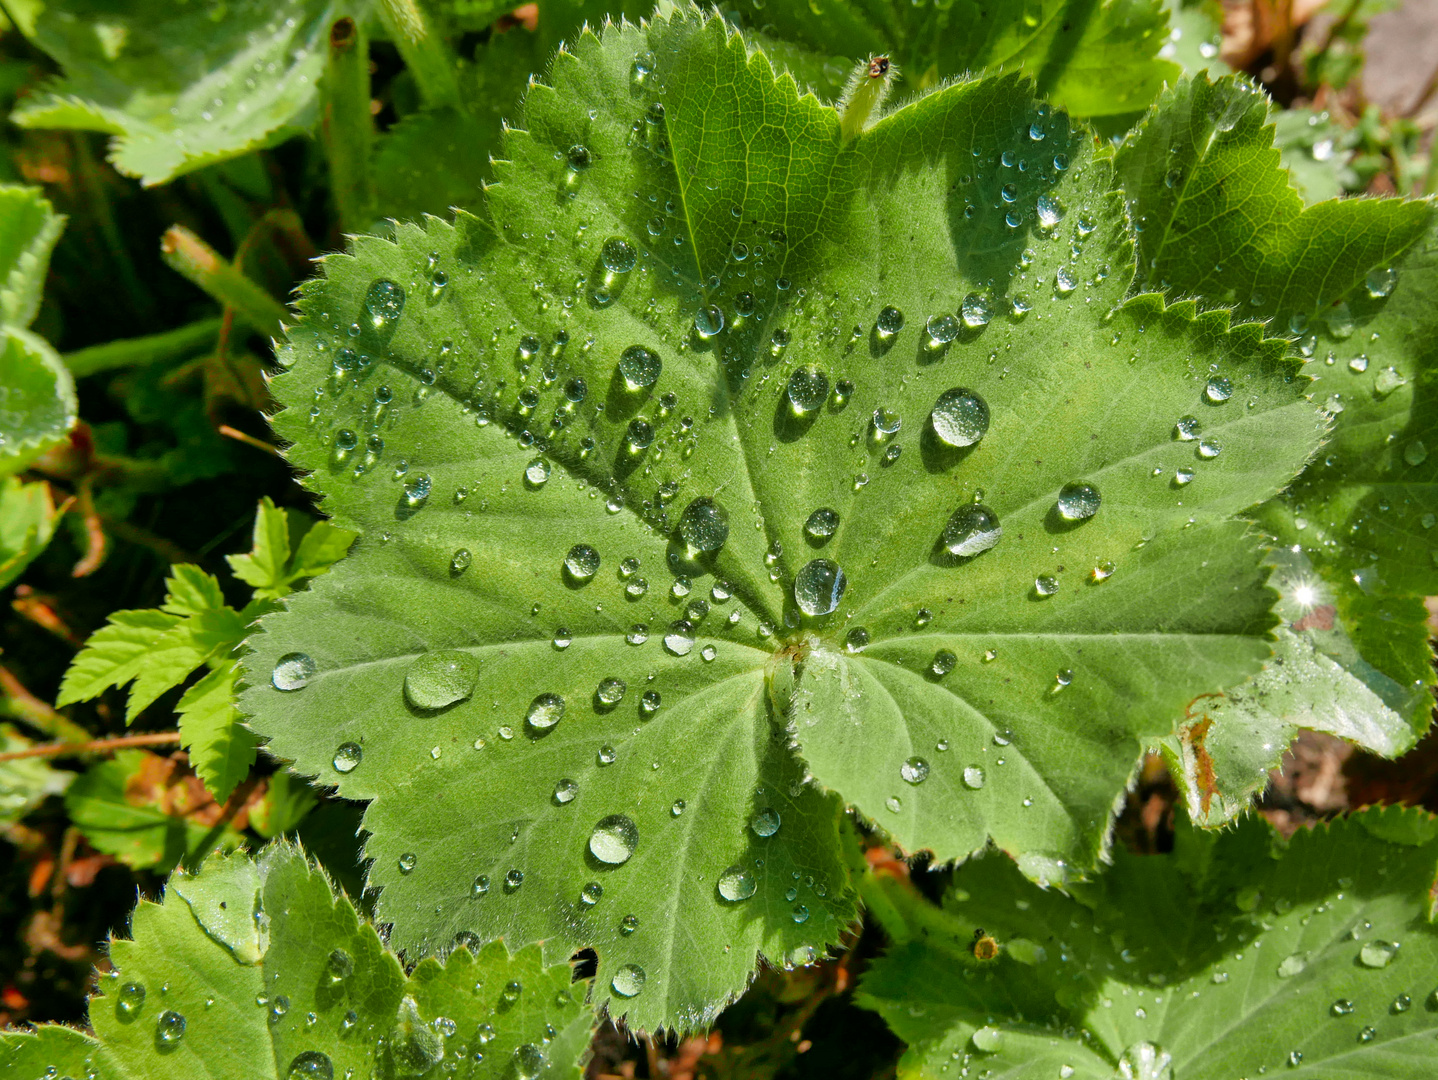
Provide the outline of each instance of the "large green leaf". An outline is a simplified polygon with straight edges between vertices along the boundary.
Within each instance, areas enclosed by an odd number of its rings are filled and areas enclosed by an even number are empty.
[[[94,1038],[54,1026],[0,1036],[0,1067],[8,1077],[84,1075],[96,1080],[144,1080],[161,1075],[179,1080],[247,1080],[364,1075],[393,1078],[441,1075],[476,1080],[488,1077],[578,1077],[594,1021],[565,964],[544,968],[537,947],[511,955],[500,942],[476,952],[459,948],[443,963],[427,959],[409,975],[375,932],[297,849],[277,843],[255,858],[213,856],[196,874],[176,873],[161,904],[142,901],[132,918],[132,940],[111,941],[112,970],[100,979],[100,993],[89,1004]]]
[[[304,321],[284,351],[276,427],[340,524],[363,531],[354,552],[254,636],[242,706],[275,755],[364,801],[379,913],[406,948],[439,950],[458,932],[599,952],[598,993],[640,1027],[701,1025],[746,982],[757,952],[775,961],[817,954],[856,914],[837,825],[842,798],[904,843],[955,858],[998,836],[1043,877],[1101,847],[1110,810],[1145,742],[1168,732],[1190,698],[1254,672],[1267,655],[1270,600],[1254,543],[1231,515],[1281,489],[1316,446],[1321,423],[1280,343],[1151,296],[1123,304],[1133,268],[1107,156],[1011,77],[951,85],[844,143],[835,111],[798,91],[720,22],[685,14],[583,37],[531,94],[481,219],[400,228],[394,243],[365,238],[304,289]],[[987,399],[992,426],[976,448],[944,446],[928,418],[940,394],[967,384]],[[980,498],[1003,521],[1003,542],[976,558],[952,557],[937,543],[951,515]],[[834,617],[806,617],[793,599],[796,574],[824,557],[843,567],[849,587]],[[1089,521],[1064,521],[1054,501],[1073,480],[1098,486],[1104,505]],[[663,359],[657,383],[632,393],[615,362],[636,345]],[[687,526],[712,498],[728,513],[727,543],[712,544]],[[824,370],[825,387],[797,414],[785,389],[805,364]],[[1202,413],[1218,456],[1200,457],[1174,427],[1186,413]],[[631,859],[604,838],[622,814],[638,834]],[[831,537],[806,537],[805,522],[821,506],[836,512]],[[1214,371],[1233,385],[1232,402],[1205,403]],[[903,421],[896,438],[876,438],[876,410]],[[944,680],[923,674],[943,649],[956,655]],[[562,721],[533,705],[546,693],[565,699]],[[860,624],[873,642],[863,654],[844,651]],[[581,567],[576,544],[597,552],[597,573]],[[631,1000],[626,965],[648,976]],[[1059,592],[1040,596],[1034,581],[1052,574]]]
[[[98,131],[116,136],[110,156],[118,169],[149,184],[162,183],[184,173],[270,145],[311,127],[316,116],[317,82],[324,68],[326,35],[340,5],[329,0],[294,0],[281,6],[266,0],[235,0],[218,6],[191,0],[147,0],[119,5],[110,0],[48,0],[21,23],[28,37],[62,66],[64,76],[21,102],[12,117],[20,126]]]
[[[1160,857],[1116,853],[1115,866],[1075,898],[1033,887],[1000,855],[977,859],[960,869],[943,908],[872,967],[860,985],[860,1002],[880,1011],[910,1048],[899,1068],[900,1077],[940,1077],[962,1072],[1010,1077],[1111,1078],[1209,1080],[1270,1075],[1416,1080],[1430,1075],[1438,1023],[1432,1000],[1438,941],[1430,910],[1438,852],[1438,822],[1421,810],[1370,810],[1283,842],[1259,819],[1250,817],[1232,831],[1207,834],[1181,823],[1174,852]],[[1000,945],[997,959],[977,960],[972,947],[980,928]]]

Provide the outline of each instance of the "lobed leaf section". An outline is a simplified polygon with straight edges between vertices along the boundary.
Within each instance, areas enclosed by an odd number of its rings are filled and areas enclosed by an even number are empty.
[[[120,171],[150,185],[274,144],[311,127],[316,116],[317,82],[325,67],[325,35],[342,5],[320,0],[237,0],[217,8],[158,0],[119,6],[106,0],[43,0],[23,7],[15,16],[27,38],[56,61],[65,73],[18,106],[11,117],[20,126],[106,132],[115,137],[110,158]]]
[[[1266,95],[1237,76],[1212,80],[1200,75],[1168,90],[1118,153],[1118,169],[1136,226],[1142,279],[1177,295],[1201,296],[1203,305],[1235,303],[1244,316],[1272,321],[1290,337],[1332,426],[1331,438],[1294,484],[1251,516],[1285,548],[1275,557],[1287,626],[1278,657],[1261,676],[1191,710],[1182,737],[1170,742],[1187,782],[1189,807],[1196,819],[1214,825],[1242,811],[1300,726],[1336,733],[1385,756],[1397,756],[1428,729],[1432,707],[1432,652],[1422,597],[1438,591],[1438,550],[1432,530],[1438,513],[1438,475],[1427,448],[1438,446],[1430,382],[1438,351],[1438,244],[1431,201],[1392,199],[1332,200],[1305,207],[1280,162]]]
[[[569,965],[544,967],[535,946],[511,955],[502,943],[455,950],[443,964],[431,957],[408,974],[379,936],[295,846],[277,842],[254,857],[213,855],[195,873],[176,872],[160,904],[142,900],[132,919],[132,939],[110,941],[111,965],[89,1003],[93,1037],[58,1025],[0,1035],[0,1059],[15,1076],[87,1076],[95,1080],[138,1080],[162,1075],[187,1080],[365,1076],[398,1078],[440,1074],[475,1080],[491,1077],[578,1077],[593,1026],[593,1015],[573,989]]]
[[[1256,672],[1270,651],[1271,601],[1257,540],[1233,515],[1281,490],[1316,448],[1324,426],[1282,341],[1151,295],[1127,300],[1134,265],[1109,154],[1012,76],[948,85],[844,141],[839,117],[718,20],[685,12],[583,35],[530,93],[483,217],[400,227],[393,242],[363,237],[306,286],[275,389],[277,430],[339,524],[362,533],[352,554],[251,637],[241,706],[272,752],[346,797],[363,801],[378,912],[406,951],[440,952],[460,933],[543,945],[553,963],[586,946],[599,954],[595,998],[639,1028],[704,1026],[748,981],[757,959],[803,964],[836,944],[857,913],[843,808],[851,804],[905,847],[957,859],[995,838],[1044,881],[1085,869],[1103,847],[1111,808],[1145,743],[1168,733],[1190,699]],[[1209,443],[1180,437],[1190,413],[1204,416]]]
[[[1438,843],[1438,821],[1421,810],[1393,807],[1368,810],[1283,840],[1255,816],[1224,832],[1203,832],[1181,821],[1174,850],[1158,857],[1116,852],[1113,867],[1071,895],[1039,890],[1002,857],[977,858],[959,869],[940,912],[921,913],[890,928],[900,939],[860,983],[859,1002],[880,1012],[909,1047],[897,1075],[938,1078],[968,1070],[1015,1077],[1107,1078],[1116,1076],[1213,1080],[1264,1074],[1415,1078],[1431,1073],[1438,943],[1431,911]],[[885,890],[901,905],[906,897],[891,882]]]

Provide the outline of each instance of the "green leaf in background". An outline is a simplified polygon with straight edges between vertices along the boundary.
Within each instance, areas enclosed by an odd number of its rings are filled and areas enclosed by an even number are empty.
[[[1146,108],[1166,83],[1177,79],[1182,69],[1159,53],[1170,35],[1168,10],[1163,0],[959,0],[946,4],[913,4],[905,0],[845,0],[809,3],[769,0],[744,20],[776,37],[799,41],[827,55],[843,55],[858,60],[886,52],[900,68],[908,91],[925,91],[958,76],[1022,71],[1036,82],[1039,94],[1078,117],[1103,117],[1136,113]]]
[[[1216,75],[1226,74],[1231,70],[1219,56],[1222,40],[1223,7],[1219,0],[1166,0],[1170,24],[1169,39],[1159,50],[1158,57],[1177,63],[1186,75],[1191,75],[1206,69]]]
[[[43,482],[24,484],[16,477],[0,478],[0,588],[7,586],[16,579],[35,558],[47,547],[62,514],[54,505],[49,485]]]
[[[1400,751],[1427,729],[1431,707],[1431,652],[1422,597],[1438,590],[1433,524],[1438,496],[1427,447],[1438,445],[1428,384],[1434,361],[1438,287],[1431,205],[1395,199],[1335,200],[1304,208],[1279,160],[1263,92],[1232,76],[1213,82],[1201,75],[1168,92],[1119,154],[1119,168],[1139,231],[1140,260],[1149,281],[1212,304],[1235,302],[1245,317],[1276,319],[1292,334],[1333,428],[1332,439],[1287,493],[1256,511],[1257,521],[1297,555],[1282,583],[1298,638],[1285,639],[1285,662],[1230,695],[1242,704],[1210,702],[1190,714],[1185,745],[1179,751],[1191,806],[1199,819],[1217,823],[1239,810],[1260,783],[1259,772],[1274,763],[1294,724],[1332,731],[1386,755]],[[1335,639],[1319,644],[1314,635],[1331,631]]]
[[[63,439],[76,422],[77,408],[73,378],[49,342],[26,329],[36,317],[51,253],[66,220],[55,213],[38,188],[0,184],[0,316],[0,478],[22,470],[42,452]]]
[[[247,554],[227,556],[227,560],[236,577],[253,587],[255,600],[276,600],[289,594],[302,582],[325,572],[346,553],[356,535],[325,521],[314,521],[306,515],[278,509],[267,496],[260,501],[253,533],[252,551]]]
[[[1432,997],[1438,962],[1438,936],[1429,913],[1438,857],[1438,823],[1424,811],[1396,807],[1366,811],[1281,841],[1263,821],[1249,817],[1232,830],[1208,834],[1181,823],[1174,852],[1157,857],[1116,851],[1114,866],[1072,897],[1036,888],[999,855],[976,859],[959,869],[940,916],[874,964],[860,985],[859,1001],[880,1012],[909,1047],[898,1076],[940,1078],[966,1069],[995,1076],[1223,1080],[1260,1074],[1419,1080],[1430,1075],[1438,1019]],[[978,961],[971,949],[978,926],[1000,944],[997,959]]]
[[[836,112],[798,90],[720,21],[687,12],[581,38],[529,95],[485,215],[398,229],[394,243],[365,237],[304,289],[304,318],[284,352],[276,428],[340,525],[363,531],[354,553],[251,638],[241,705],[274,753],[348,798],[364,801],[378,914],[406,949],[439,952],[460,933],[599,953],[596,996],[639,1028],[704,1026],[747,981],[757,953],[779,963],[815,958],[856,915],[839,812],[848,801],[907,847],[954,859],[997,837],[1046,880],[1093,859],[1142,746],[1171,730],[1189,699],[1259,670],[1273,617],[1255,540],[1232,515],[1282,489],[1316,447],[1322,426],[1282,342],[1149,295],[1126,303],[1133,264],[1108,154],[1010,77],[952,85],[890,115],[845,145]],[[1204,416],[1206,448],[1182,435],[1193,413]]]
[[[1218,825],[1249,809],[1301,728],[1334,734],[1383,757],[1392,758],[1409,751],[1427,725],[1427,688],[1405,689],[1390,680],[1361,657],[1331,599],[1302,549],[1280,548],[1269,557],[1276,570],[1271,582],[1281,592],[1277,611],[1288,625],[1279,630],[1274,656],[1259,674],[1222,694],[1204,695],[1189,705],[1183,729],[1164,741],[1193,820],[1208,826]]]
[[[189,753],[192,766],[218,801],[223,802],[247,775],[256,755],[256,740],[243,725],[235,701],[238,668],[235,661],[227,659],[187,689],[176,706],[182,745]]]
[[[267,839],[273,839],[296,829],[319,804],[313,789],[300,778],[287,771],[282,771],[270,776],[264,798],[250,809],[249,825]]]
[[[138,750],[121,750],[110,760],[96,764],[75,778],[65,795],[65,808],[73,823],[96,849],[112,855],[132,868],[168,871],[183,859],[214,848],[229,849],[241,845],[242,837],[222,816],[196,779],[175,776],[172,761]]]
[[[62,794],[74,778],[74,773],[54,769],[44,758],[35,757],[0,762],[0,826],[7,827],[16,823],[48,796]],[[0,724],[0,752],[13,752],[27,749],[34,744],[10,724]]]
[[[125,715],[129,724],[164,692],[181,684],[200,664],[228,657],[245,635],[247,620],[224,604],[217,580],[197,567],[179,563],[170,569],[165,610],[134,610],[113,612],[107,625],[92,635],[66,672],[56,704],[62,706],[94,697],[108,688],[132,682]]]
[[[22,127],[99,131],[114,135],[110,158],[119,170],[149,185],[277,143],[312,126],[316,116],[316,86],[325,64],[325,37],[339,5],[323,0],[236,0],[217,7],[192,0],[157,0],[121,5],[105,0],[49,0],[26,7],[18,25],[30,40],[62,66],[65,75],[20,102],[11,118]]]
[[[1307,205],[1339,197],[1351,190],[1361,190],[1362,182],[1352,166],[1354,134],[1333,122],[1327,113],[1317,113],[1308,109],[1287,109],[1273,113],[1274,145],[1279,149],[1283,166],[1288,171],[1291,184]]]
[[[1371,270],[1387,265],[1423,233],[1434,212],[1426,201],[1394,199],[1336,200],[1308,207],[1291,187],[1274,142],[1268,99],[1261,89],[1235,75],[1212,80],[1201,73],[1168,90],[1118,152],[1117,168],[1136,228],[1141,282],[1180,296],[1201,296],[1208,305],[1234,305],[1238,317],[1275,318],[1296,337],[1321,318],[1342,319],[1341,312],[1331,311]]]
[[[465,1080],[499,1077],[578,1077],[594,1022],[566,963],[543,968],[538,947],[510,955],[500,942],[476,952],[460,948],[443,963],[426,959],[409,975],[375,932],[297,848],[277,843],[256,856],[212,856],[195,875],[177,871],[159,904],[142,900],[131,921],[132,940],[111,940],[111,964],[89,1006],[94,1038],[54,1027],[0,1036],[0,1064],[17,1077],[33,1066],[100,1080],[146,1080],[161,1075],[179,1080],[362,1076],[414,1077],[443,1074]]]

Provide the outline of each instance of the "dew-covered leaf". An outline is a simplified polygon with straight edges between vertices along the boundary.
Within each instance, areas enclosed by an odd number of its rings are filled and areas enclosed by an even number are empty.
[[[1118,850],[1113,867],[1072,897],[1034,887],[1004,857],[991,854],[962,866],[928,935],[896,946],[870,969],[860,986],[859,1002],[879,1011],[909,1045],[899,1076],[943,1078],[967,1067],[971,1074],[1085,1080],[1111,1077],[1216,1080],[1264,1074],[1418,1079],[1429,1075],[1438,1020],[1433,1004],[1438,935],[1428,913],[1438,857],[1438,822],[1425,812],[1397,807],[1363,812],[1281,841],[1261,819],[1249,817],[1231,831],[1206,833],[1180,822],[1174,852],[1144,857]],[[977,959],[979,929],[999,946],[996,959]]]
[[[1202,73],[1167,90],[1118,153],[1117,166],[1136,229],[1141,282],[1183,296],[1201,296],[1208,305],[1235,305],[1238,317],[1277,318],[1281,329],[1300,333],[1360,284],[1371,270],[1384,266],[1415,242],[1434,214],[1427,201],[1395,199],[1332,200],[1308,207],[1291,185],[1274,142],[1268,99],[1262,90],[1237,75],[1212,80]]]
[[[64,1029],[42,1028],[34,1036],[6,1034],[0,1062],[12,1069],[60,1062],[57,1072],[108,1080],[228,1078],[290,1080],[347,1076],[416,1077],[433,1074],[478,1080],[490,1077],[578,1077],[594,1019],[566,964],[543,967],[537,946],[510,955],[500,942],[476,952],[460,948],[443,963],[426,959],[409,976],[375,931],[294,846],[276,843],[257,855],[212,856],[196,874],[175,873],[160,904],[142,901],[132,917],[131,939],[110,942],[112,970],[102,977],[90,1007],[93,1042]]]
[[[167,871],[188,855],[213,848],[226,849],[238,846],[242,839],[195,775],[182,773],[174,761],[140,750],[121,750],[110,760],[96,763],[73,780],[65,796],[65,808],[72,822],[96,849],[114,856],[132,868]]]
[[[117,5],[110,0],[45,0],[31,6],[20,26],[32,42],[59,63],[65,74],[24,99],[11,116],[20,126],[100,131],[114,136],[110,158],[120,171],[152,184],[277,143],[312,126],[316,116],[317,84],[325,63],[325,36],[339,6],[326,0],[239,0],[219,6],[158,0]]]
[[[54,504],[50,487],[44,482],[24,484],[16,477],[0,478],[0,590],[13,582],[48,545],[61,516]]]
[[[440,951],[460,932],[598,952],[597,998],[641,1028],[702,1026],[747,981],[756,957],[802,962],[832,945],[856,912],[839,809],[849,801],[907,846],[960,857],[997,835],[1041,878],[1092,858],[1143,743],[1169,733],[1188,700],[1259,670],[1273,619],[1256,542],[1232,516],[1285,486],[1317,445],[1322,424],[1281,341],[1148,295],[1125,303],[1133,266],[1108,154],[1010,76],[946,87],[845,142],[836,111],[798,90],[720,21],[685,13],[582,37],[530,94],[481,218],[400,228],[393,243],[365,237],[304,288],[303,319],[284,351],[276,426],[339,524],[363,532],[353,553],[252,637],[242,707],[274,753],[368,807],[365,823],[379,915],[406,949]],[[1176,433],[1187,414],[1203,415],[1209,449]]]

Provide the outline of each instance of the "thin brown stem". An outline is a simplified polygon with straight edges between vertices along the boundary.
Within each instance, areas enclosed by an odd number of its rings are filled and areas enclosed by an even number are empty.
[[[231,426],[227,424],[221,424],[217,430],[220,434],[275,456],[280,456],[278,451],[274,446]]]
[[[27,758],[77,755],[97,753],[106,753],[125,748],[178,743],[182,737],[179,731],[172,731],[76,742],[64,742],[31,747],[24,750],[0,753],[0,763]]]

